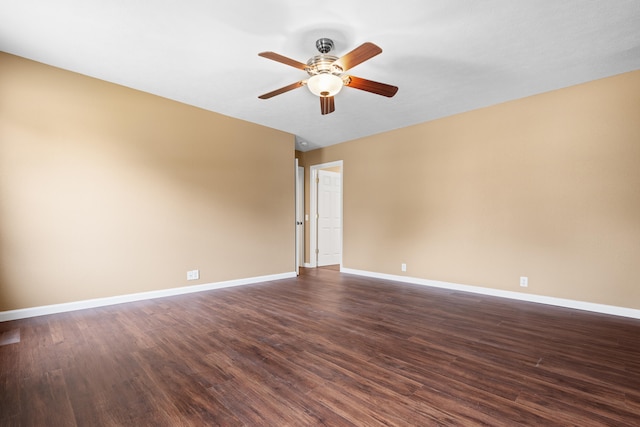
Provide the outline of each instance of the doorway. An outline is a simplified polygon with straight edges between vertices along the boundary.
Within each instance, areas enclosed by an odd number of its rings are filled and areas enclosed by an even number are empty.
[[[296,215],[295,213],[296,221],[296,273],[299,274],[299,268],[304,266],[304,259],[305,261],[304,253],[305,249],[304,240],[304,175],[304,167],[298,166],[298,162],[297,158],[295,163],[296,169],[296,184],[295,188],[296,194]]]
[[[310,210],[311,214],[310,229],[310,264],[314,267],[330,265],[342,265],[342,231],[343,223],[342,218],[343,164],[342,160],[334,162],[310,166]]]

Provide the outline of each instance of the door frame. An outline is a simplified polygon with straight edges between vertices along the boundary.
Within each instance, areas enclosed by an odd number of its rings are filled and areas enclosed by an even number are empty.
[[[343,219],[344,206],[343,202],[344,168],[342,160],[319,164],[310,166],[309,184],[310,204],[310,230],[309,259],[311,267],[317,267],[317,253],[318,233],[317,226],[318,204],[317,178],[318,174],[318,170],[330,168],[339,167],[340,171],[340,208],[341,212],[340,223],[340,236],[341,254],[340,269],[342,269],[343,239],[344,230],[343,225],[344,217]]]

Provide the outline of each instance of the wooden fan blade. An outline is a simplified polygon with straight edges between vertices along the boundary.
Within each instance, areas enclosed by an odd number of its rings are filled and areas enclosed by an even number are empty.
[[[392,97],[398,92],[398,87],[365,79],[353,76],[349,76],[349,81],[345,84],[349,87],[366,91],[376,94],[388,97]]]
[[[321,114],[324,115],[331,113],[335,111],[335,106],[334,97],[332,96],[322,97],[321,95],[320,99],[321,107]]]
[[[298,61],[289,58],[273,52],[262,52],[258,54],[259,56],[279,62],[293,67],[298,69],[305,70],[307,67],[307,65]]]
[[[375,56],[381,53],[383,49],[372,43],[366,42],[340,58],[333,63],[341,68],[344,72]]]
[[[271,92],[259,96],[260,99],[267,99],[303,86],[303,81],[298,81],[298,82],[291,84],[275,90]]]

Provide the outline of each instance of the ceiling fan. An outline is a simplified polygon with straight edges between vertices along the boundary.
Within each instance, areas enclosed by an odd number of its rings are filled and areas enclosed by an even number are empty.
[[[392,98],[399,89],[395,86],[381,83],[345,74],[348,70],[381,53],[382,49],[373,43],[367,42],[361,45],[350,52],[339,58],[328,53],[334,48],[333,40],[326,38],[322,38],[316,41],[316,47],[321,54],[312,57],[305,64],[273,52],[262,52],[257,55],[279,62],[307,72],[310,77],[259,96],[260,99],[267,99],[306,85],[311,92],[320,98],[321,112],[324,116],[335,111],[334,96],[345,86]]]

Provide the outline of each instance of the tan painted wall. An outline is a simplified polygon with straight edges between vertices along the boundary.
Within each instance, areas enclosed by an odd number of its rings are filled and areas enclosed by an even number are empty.
[[[348,268],[437,280],[640,309],[640,71],[629,73],[321,149],[303,154],[305,166],[339,160],[344,160],[344,232],[343,265]],[[529,276],[529,288],[519,288],[519,276]],[[408,265],[407,273],[399,271],[402,262]]]
[[[294,271],[294,187],[293,176],[294,136],[230,118],[137,91],[0,53],[0,311]],[[201,280],[186,282],[186,270],[200,268]]]

